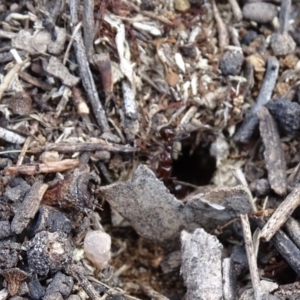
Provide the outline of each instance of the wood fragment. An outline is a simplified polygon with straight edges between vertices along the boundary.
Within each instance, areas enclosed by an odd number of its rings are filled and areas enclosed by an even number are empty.
[[[278,74],[279,68],[279,61],[275,58],[269,58],[268,61],[267,68],[263,84],[260,91],[255,104],[250,110],[250,111],[246,113],[244,120],[234,137],[235,142],[247,143],[250,140],[258,125],[259,121],[257,113],[271,98],[273,90],[275,86]]]
[[[48,83],[41,80],[32,76],[29,74],[22,71],[20,71],[19,74],[20,78],[21,78],[25,81],[29,83],[46,91],[50,91],[53,87],[49,84]]]
[[[22,165],[14,167],[7,167],[5,170],[5,174],[10,176],[18,174],[31,175],[33,175],[45,173],[54,173],[67,171],[67,170],[75,168],[79,166],[79,160],[75,159],[67,159],[57,162],[49,162],[45,164],[26,165]]]
[[[83,85],[85,89],[93,109],[94,114],[98,124],[103,132],[110,132],[110,130],[106,116],[105,112],[100,101],[99,97],[93,77],[90,69],[88,63],[88,61],[81,33],[82,32],[78,31],[75,36],[75,44],[74,44],[76,56]],[[70,9],[71,21],[74,25],[78,23],[78,2],[75,0],[70,0]]]
[[[216,0],[211,0],[214,16],[218,30],[218,39],[219,45],[221,52],[229,43],[229,35],[226,26],[223,21],[221,17],[215,1]]]
[[[15,132],[9,130],[2,127],[0,127],[0,138],[8,142],[15,144],[22,144],[24,143],[26,139],[21,135]]]
[[[34,121],[32,125],[31,124],[30,136],[28,136],[24,144],[21,152],[18,158],[18,160],[16,166],[20,166],[21,165],[23,161],[27,150],[32,140],[32,136],[36,133],[38,129],[38,125],[39,125],[37,121]]]
[[[223,247],[216,237],[209,234],[202,229],[197,229],[191,234],[185,231],[182,231],[181,236],[182,264],[181,271],[187,290],[185,297],[185,299],[189,300],[204,299],[209,300],[222,299],[222,283],[221,260],[222,251]]]
[[[154,300],[168,300],[168,298],[162,295],[149,286],[143,285],[145,284],[141,284],[139,285],[144,293],[150,298]]]
[[[229,2],[231,6],[231,7],[235,20],[239,22],[240,21],[243,19],[243,15],[240,7],[237,1],[235,0],[229,0]]]
[[[42,199],[44,194],[49,186],[47,184],[43,184],[39,182],[35,182],[32,186],[29,191],[26,195],[21,205],[16,212],[11,224],[11,230],[17,234],[20,234],[25,228],[28,224],[30,220],[34,217],[38,210]]]
[[[289,235],[298,248],[300,249],[300,226],[299,222],[295,219],[291,217],[286,221],[285,226],[286,230]]]
[[[30,61],[30,58],[26,58],[22,63],[17,64],[11,69],[9,71],[4,78],[4,79],[0,86],[0,102],[2,98],[4,93],[13,79],[16,74],[18,74],[18,73],[24,65]]]
[[[248,216],[246,215],[241,215],[240,217],[242,226],[245,244],[246,251],[247,255],[250,272],[252,284],[254,291],[255,299],[257,300],[261,300],[262,294],[263,294],[262,289],[260,285],[260,280],[258,270],[255,253],[253,245],[252,237],[251,232]]]
[[[265,226],[263,228],[261,232],[261,238],[267,241],[271,241],[270,240],[279,229],[287,220],[291,215],[296,208],[300,205],[300,184],[298,184],[294,189],[278,207],[274,213],[267,222]]]
[[[269,240],[275,246],[279,253],[283,256],[286,261],[297,274],[300,275],[300,251],[299,249],[289,238],[282,230],[278,230]],[[258,227],[262,229],[266,227],[266,225],[264,221],[259,218],[255,216],[251,217],[251,218]]]
[[[83,16],[82,23],[83,21],[84,40],[84,44],[89,61],[91,61],[94,50],[93,46],[94,42],[95,31],[94,10],[94,0],[84,0],[83,3],[84,8],[83,11]]]
[[[137,148],[126,145],[110,144],[106,142],[103,140],[102,140],[96,143],[91,142],[85,143],[78,143],[74,144],[68,143],[49,143],[45,146],[34,148],[29,151],[32,153],[38,153],[46,151],[57,151],[61,153],[70,153],[90,151],[96,151],[101,150],[115,152],[121,152],[130,153],[139,151],[139,149]]]
[[[268,177],[271,187],[278,195],[282,196],[286,195],[287,188],[286,169],[286,165],[280,139],[278,128],[273,117],[269,112],[267,108],[264,107],[258,112],[260,133],[265,147],[264,155],[266,163],[266,167],[268,171]]]

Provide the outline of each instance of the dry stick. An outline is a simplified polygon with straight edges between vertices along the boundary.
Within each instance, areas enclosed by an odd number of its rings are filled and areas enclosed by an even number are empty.
[[[291,217],[287,220],[287,221],[285,225],[286,230],[289,235],[293,241],[297,246],[299,249],[300,247],[300,225],[298,221]]]
[[[219,46],[221,50],[222,51],[229,43],[228,32],[224,23],[221,17],[215,2],[215,0],[211,0],[212,4],[213,11],[215,20],[217,25],[218,31]]]
[[[250,272],[252,284],[254,291],[254,296],[256,300],[260,300],[263,294],[260,284],[260,280],[256,260],[251,233],[251,231],[248,216],[246,215],[240,215],[243,232],[244,237],[245,245],[248,261]]]
[[[19,34],[15,33],[2,30],[0,30],[0,38],[3,38],[12,39],[14,38]]]
[[[237,142],[247,143],[249,141],[258,125],[259,121],[257,113],[271,98],[273,90],[275,86],[278,74],[279,66],[279,61],[275,58],[269,58],[268,61],[267,68],[263,84],[258,96],[255,104],[249,112],[247,113],[241,126],[235,135],[233,139]]]
[[[239,5],[237,1],[235,0],[229,0],[229,2],[231,6],[233,14],[237,22],[241,21],[243,19],[243,15]]]
[[[288,237],[283,231],[279,230],[273,237],[270,242],[275,246],[278,251],[298,275],[299,277],[300,273],[300,251],[297,247]],[[265,222],[256,216],[250,217],[259,228],[263,228],[265,224]]]
[[[267,241],[271,241],[270,240],[273,236],[279,229],[287,220],[291,215],[296,208],[300,205],[300,185],[299,183],[296,187],[286,198],[278,207],[274,213],[270,218],[262,230],[261,234],[261,238]]]
[[[223,292],[223,296],[225,300],[231,300],[236,299],[236,272],[234,271],[232,259],[230,258],[224,258],[222,262],[222,274]]]
[[[173,23],[172,22],[168,20],[163,17],[162,17],[157,14],[152,12],[146,11],[141,10],[139,7],[129,1],[125,0],[122,0],[123,4],[124,3],[131,8],[137,12],[149,17],[157,20],[168,25],[173,25]]]
[[[110,132],[110,130],[106,116],[100,100],[91,71],[89,67],[81,33],[82,32],[78,31],[75,36],[75,40],[76,40],[74,45],[78,64],[83,86],[84,86],[93,109],[94,114],[98,124],[103,132]],[[76,0],[70,0],[70,6],[71,22],[76,25],[78,21],[77,12],[78,14],[78,4]]]
[[[22,71],[19,72],[19,77],[25,81],[31,84],[44,90],[49,91],[52,89],[52,86],[49,84],[30,75],[29,74]]]
[[[26,63],[30,61],[30,60],[28,57],[27,59],[22,62],[23,63],[17,64],[8,72],[4,78],[4,79],[1,85],[0,86],[0,101],[1,101],[3,94],[6,90],[16,74],[17,74]]]
[[[285,1],[281,1],[281,5],[279,17],[280,23],[280,32],[282,33],[286,33],[288,30],[289,22],[289,18],[291,6],[291,0],[283,0]]]
[[[55,162],[51,162],[43,164],[29,165],[24,165],[13,167],[7,167],[5,170],[5,174],[10,176],[13,175],[19,174],[30,175],[34,175],[44,173],[54,173],[61,172],[78,167],[79,165],[79,160],[75,159],[66,159],[61,161]]]
[[[84,43],[86,50],[87,56],[90,62],[92,60],[92,56],[94,51],[93,45],[95,33],[94,9],[94,0],[84,0],[83,21],[82,19],[83,24],[84,38]]]
[[[134,147],[121,145],[112,144],[108,144],[104,140],[103,143],[79,143],[75,144],[59,143],[49,143],[45,146],[41,147],[38,147],[30,150],[31,153],[39,153],[45,151],[57,151],[61,153],[73,153],[77,152],[94,151],[102,150],[114,152],[123,152],[128,153],[135,152],[139,151],[139,149]]]
[[[30,143],[31,143],[32,137],[37,131],[38,129],[38,125],[39,125],[37,121],[34,121],[31,128],[30,132],[30,136],[28,137],[27,138],[24,144],[21,152],[18,158],[18,160],[16,166],[20,166],[22,163],[25,156],[25,155]]]
[[[271,187],[278,195],[285,196],[287,191],[286,168],[286,163],[284,157],[283,149],[282,148],[278,129],[274,119],[266,107],[262,107],[258,113],[260,133],[265,147],[264,155],[266,163],[266,167],[268,171],[268,177]]]

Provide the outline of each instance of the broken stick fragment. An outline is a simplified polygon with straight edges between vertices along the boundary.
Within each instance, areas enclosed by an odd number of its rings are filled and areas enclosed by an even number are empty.
[[[209,234],[202,229],[196,229],[192,235],[184,230],[181,234],[182,252],[182,262],[181,271],[187,290],[185,297],[186,300],[204,299],[209,300],[222,299],[223,294],[222,289],[222,273],[221,258],[223,247],[216,237]]]
[[[286,195],[287,186],[286,171],[286,165],[283,151],[280,140],[279,132],[277,126],[273,117],[269,112],[267,108],[263,107],[258,113],[260,133],[265,147],[264,155],[266,163],[266,167],[268,171],[268,177],[271,187],[278,195],[282,196]]]
[[[261,238],[267,241],[269,241],[280,228],[287,220],[292,214],[295,209],[300,205],[300,184],[298,184],[294,189],[278,207],[274,213],[267,222],[265,226],[263,228],[261,232]]]

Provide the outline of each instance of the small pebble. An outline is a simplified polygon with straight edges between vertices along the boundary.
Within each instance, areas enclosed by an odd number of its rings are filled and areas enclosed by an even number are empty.
[[[292,102],[282,97],[281,99],[273,101],[269,101],[266,106],[269,110],[276,120],[280,128],[286,135],[290,135],[295,136],[300,134],[300,106],[297,102]]]
[[[243,55],[240,51],[235,51],[229,50],[231,51],[226,51],[222,56],[221,58],[219,67],[221,71],[225,76],[229,75],[233,75],[234,76],[239,74],[244,60],[244,56]]]
[[[285,32],[283,33],[276,33],[272,34],[271,39],[271,47],[274,53],[274,55],[278,56],[279,55],[285,55],[290,54],[294,52],[296,48],[296,44],[292,37],[287,33]]]
[[[180,12],[185,12],[189,9],[190,9],[191,6],[189,1],[187,0],[175,0],[175,9]]]
[[[86,235],[86,236],[84,240],[84,250],[87,258],[100,270],[101,270],[108,267],[111,256],[111,251],[110,253],[111,245],[111,238],[108,234],[101,230],[96,230],[94,231],[89,231]]]
[[[260,2],[257,2],[253,3],[249,3],[244,6],[242,10],[244,18],[258,23],[268,23],[272,21],[277,15],[278,13],[277,6],[274,5],[269,3]]]

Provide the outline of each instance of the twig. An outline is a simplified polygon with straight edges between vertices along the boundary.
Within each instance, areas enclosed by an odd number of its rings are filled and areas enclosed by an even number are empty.
[[[225,258],[222,263],[223,290],[223,294],[224,300],[232,300],[236,299],[236,273],[233,268],[233,263],[231,258]]]
[[[274,213],[270,218],[262,230],[261,234],[261,238],[267,241],[271,241],[270,240],[273,236],[279,229],[287,220],[291,215],[296,208],[300,205],[300,184],[298,184],[295,188],[278,207]]]
[[[0,30],[0,38],[12,39],[14,38],[19,34],[11,32],[2,30]]]
[[[104,141],[101,143],[102,142],[94,143],[79,143],[75,144],[59,143],[49,143],[45,146],[32,149],[31,150],[32,153],[39,153],[45,151],[57,151],[61,153],[71,153],[89,151],[93,151],[102,150],[114,152],[123,152],[128,153],[135,152],[139,151],[138,148],[127,146],[113,144],[109,144]]]
[[[91,104],[92,105],[94,114],[98,124],[103,132],[110,132],[110,130],[106,116],[100,100],[91,71],[89,67],[81,33],[78,31],[75,36],[76,41],[74,45],[78,64],[81,77],[83,85],[86,91]],[[77,14],[78,12],[78,4],[76,0],[70,0],[70,7],[71,21],[73,24],[77,24],[78,18]]]
[[[94,50],[93,45],[95,33],[94,11],[94,0],[84,0],[83,20],[84,42],[85,47],[88,59],[91,61]]]
[[[30,75],[29,74],[22,71],[20,71],[19,74],[20,78],[21,78],[25,81],[31,84],[44,90],[49,91],[52,89],[52,86],[46,82],[45,82]]]
[[[249,112],[247,113],[241,126],[235,135],[234,138],[235,141],[245,143],[249,141],[258,125],[259,121],[257,113],[271,98],[273,90],[275,86],[278,74],[279,66],[279,61],[275,58],[269,58],[268,61],[267,68],[263,84],[258,96],[255,104]]]
[[[251,278],[252,284],[254,291],[254,295],[256,300],[261,300],[262,295],[263,293],[260,284],[260,280],[256,260],[251,233],[250,227],[249,220],[247,215],[240,215],[243,232],[245,244],[246,251],[248,260]]]
[[[243,19],[243,15],[239,5],[237,1],[235,0],[229,0],[229,2],[231,6],[233,14],[237,22],[241,21]]]
[[[36,121],[34,121],[31,127],[30,134],[30,136],[28,136],[24,144],[21,152],[18,158],[17,164],[16,165],[17,167],[21,165],[25,156],[25,154],[28,148],[30,143],[31,143],[32,137],[36,132],[38,129],[38,122]]]
[[[281,1],[280,13],[279,15],[280,25],[280,29],[281,33],[287,33],[288,31],[289,22],[289,18],[291,6],[291,0],[284,0],[286,1]]]
[[[218,30],[218,34],[219,46],[221,50],[222,51],[229,43],[228,32],[224,23],[217,8],[215,0],[211,0],[214,16],[217,26]]]
[[[124,3],[131,8],[137,12],[142,14],[143,15],[150,17],[150,18],[155,19],[159,21],[168,25],[173,25],[173,23],[172,22],[168,20],[163,17],[159,16],[159,15],[148,11],[144,11],[142,10],[137,6],[131,2],[126,0],[122,0],[123,4]]]
[[[24,165],[13,167],[14,166],[5,168],[5,174],[8,175],[24,174],[25,175],[34,175],[44,173],[52,173],[63,172],[67,170],[75,168],[79,166],[79,160],[75,159],[66,159],[61,161],[55,162],[51,162],[43,164],[28,165]]]
[[[4,79],[1,85],[0,86],[0,101],[1,101],[3,94],[6,90],[10,84],[14,77],[21,69],[26,63],[30,61],[30,58],[26,58],[22,63],[18,64],[17,64],[8,72],[4,78]]]
[[[75,39],[75,37],[77,33],[80,29],[82,25],[82,22],[79,22],[74,29],[70,40],[65,53],[63,61],[63,65],[65,65],[68,58],[71,47]]]
[[[291,217],[287,220],[287,221],[285,225],[286,230],[289,235],[298,248],[300,248],[300,225],[298,221]]]
[[[0,138],[1,138],[8,142],[15,144],[23,144],[25,142],[25,138],[22,136],[14,132],[9,130],[2,127],[0,127]]]
[[[275,246],[278,251],[298,275],[299,277],[300,273],[300,251],[296,246],[288,237],[283,231],[280,230],[276,232],[276,233],[271,239],[271,243]],[[266,226],[264,221],[259,218],[255,216],[251,217],[251,218],[259,228],[263,228]]]

